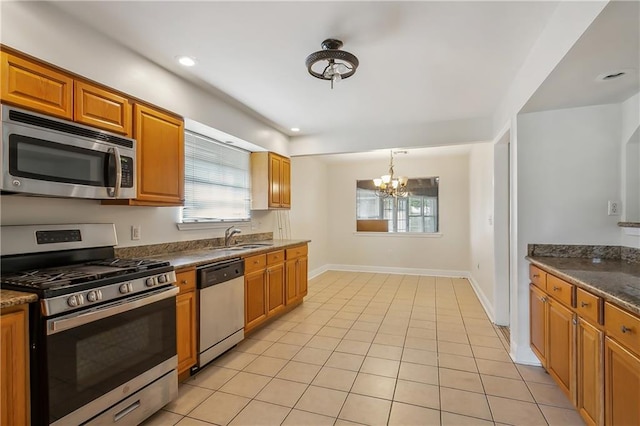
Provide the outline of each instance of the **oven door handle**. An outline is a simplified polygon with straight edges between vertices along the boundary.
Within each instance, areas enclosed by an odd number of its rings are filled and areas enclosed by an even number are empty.
[[[77,313],[65,318],[47,320],[47,335],[51,335],[92,322],[122,313],[141,307],[169,298],[176,296],[179,292],[179,287],[172,286],[171,288],[160,290],[156,292],[141,295],[133,300],[116,303],[85,313]]]

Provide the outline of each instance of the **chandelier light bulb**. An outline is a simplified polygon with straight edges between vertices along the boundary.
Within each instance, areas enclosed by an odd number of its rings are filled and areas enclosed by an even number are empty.
[[[391,180],[391,176],[389,175],[383,175],[381,178],[383,183],[388,184]]]
[[[382,183],[382,179],[380,178],[374,178],[373,180],[374,184],[376,187],[380,187]]]
[[[398,180],[394,179],[392,182],[392,187],[395,189],[397,189],[398,185]]]

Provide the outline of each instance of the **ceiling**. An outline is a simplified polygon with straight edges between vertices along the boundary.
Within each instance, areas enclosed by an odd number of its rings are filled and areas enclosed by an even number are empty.
[[[601,104],[620,103],[640,91],[640,1],[614,1],[608,5],[585,32],[529,100],[521,112],[530,112]],[[598,78],[621,71],[626,73],[624,77],[605,81]]]
[[[56,6],[131,49],[183,77],[233,98],[280,130],[292,136],[291,127],[301,127],[301,134],[320,134],[335,130],[373,126],[400,126],[434,122],[492,117],[513,79],[559,2],[534,1],[458,2],[135,2],[92,1],[88,2],[53,2]],[[341,82],[332,91],[328,82],[313,78],[308,74],[304,64],[306,56],[320,49],[320,42],[329,37],[341,39],[345,49],[359,57],[360,66],[354,76]],[[179,67],[175,59],[180,54],[197,58],[197,65],[191,68]]]

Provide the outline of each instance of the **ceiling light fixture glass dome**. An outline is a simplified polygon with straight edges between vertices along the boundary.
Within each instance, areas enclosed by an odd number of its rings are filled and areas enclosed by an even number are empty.
[[[307,57],[305,63],[310,74],[319,79],[331,81],[331,87],[333,90],[333,85],[344,79],[351,77],[355,72],[360,62],[355,55],[345,51],[339,50],[343,45],[342,41],[334,39],[325,39],[321,45],[323,50],[318,51],[311,54]]]

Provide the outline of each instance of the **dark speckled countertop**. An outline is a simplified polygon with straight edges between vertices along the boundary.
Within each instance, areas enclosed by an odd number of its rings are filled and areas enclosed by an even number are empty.
[[[240,250],[232,250],[220,248],[208,248],[191,251],[177,252],[170,253],[153,256],[154,259],[159,259],[168,260],[176,269],[180,269],[190,267],[194,267],[211,263],[235,258],[251,256],[268,252],[275,250],[292,247],[310,242],[310,240],[268,240],[256,242],[260,244],[271,244],[255,248]]]
[[[634,313],[640,315],[640,264],[616,260],[602,259],[600,263],[593,263],[591,258],[572,258],[550,257],[530,256],[526,258],[533,264],[554,275],[600,296],[605,300],[609,301]]]
[[[34,302],[38,300],[38,296],[35,294],[16,291],[4,289],[0,289],[0,308],[3,308],[20,305]]]

